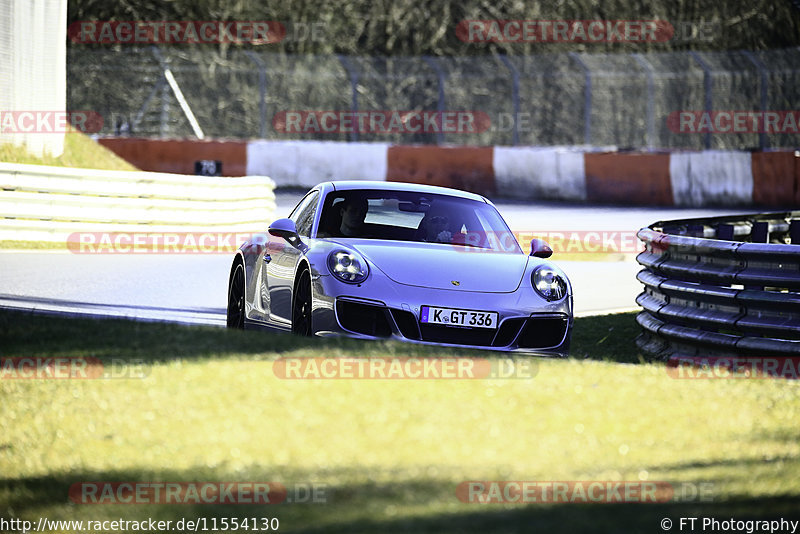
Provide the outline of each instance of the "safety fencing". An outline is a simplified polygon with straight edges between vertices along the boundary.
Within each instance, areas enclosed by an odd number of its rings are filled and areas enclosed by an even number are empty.
[[[65,242],[75,234],[102,233],[178,233],[263,232],[274,217],[275,210],[274,182],[268,177],[256,176],[235,178],[201,177],[149,172],[94,170],[0,163],[0,240]]]
[[[706,357],[764,357],[800,355],[800,211],[712,218],[657,222],[637,233],[647,248],[636,259],[645,268],[636,276],[645,288],[636,301],[644,309],[636,317],[643,330],[636,344],[649,355],[659,359]]]
[[[800,48],[757,51],[610,53],[557,53],[522,55],[422,56],[399,57],[292,54],[269,53],[264,46],[247,50],[231,47],[178,46],[94,48],[75,45],[68,48],[68,110],[94,110],[105,118],[101,135],[129,135],[166,138],[191,137],[280,140],[335,141],[474,146],[615,146],[651,150],[702,149],[707,150],[794,149],[800,146],[798,114],[800,103]],[[382,118],[413,111],[470,112],[487,120],[474,129],[424,127],[346,127],[343,120],[328,128],[309,120],[331,111],[353,116],[376,112]],[[295,112],[304,119],[293,128],[286,115]],[[767,126],[767,116],[776,121]]]

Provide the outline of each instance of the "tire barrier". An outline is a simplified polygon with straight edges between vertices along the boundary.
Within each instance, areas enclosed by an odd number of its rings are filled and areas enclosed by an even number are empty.
[[[800,211],[657,222],[637,232],[646,249],[636,257],[643,268],[636,276],[645,288],[636,301],[642,308],[636,319],[643,331],[636,341],[639,348],[655,359],[706,357],[767,357],[800,355]]]
[[[259,176],[236,178],[207,177],[131,171],[109,171],[0,163],[0,240],[64,242],[72,234],[84,232],[117,232],[140,233],[171,232],[263,232],[274,217],[275,209],[274,183],[270,178]]]

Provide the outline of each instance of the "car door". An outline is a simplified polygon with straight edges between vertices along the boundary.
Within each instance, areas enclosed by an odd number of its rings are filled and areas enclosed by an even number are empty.
[[[266,289],[269,305],[269,317],[271,321],[284,325],[291,325],[291,310],[295,271],[302,255],[301,251],[291,245],[285,240],[278,237],[270,236],[270,245],[265,252],[262,260],[266,266],[266,275],[261,281],[267,285]],[[301,238],[307,245],[319,202],[319,191],[315,190],[308,193],[290,214],[290,218],[294,221]]]

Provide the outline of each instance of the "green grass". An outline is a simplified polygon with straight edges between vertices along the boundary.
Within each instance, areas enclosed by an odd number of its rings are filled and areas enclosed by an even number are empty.
[[[0,161],[7,163],[14,163],[110,170],[137,170],[136,168],[109,150],[99,144],[86,135],[78,132],[70,132],[64,136],[64,153],[57,157],[47,154],[42,157],[35,156],[29,153],[25,147],[8,143],[0,144]]]
[[[635,321],[636,312],[581,318],[576,319],[576,325],[573,330],[570,354],[573,359],[592,359],[610,362],[627,363],[640,363],[647,360],[638,350],[632,341],[642,331]]]
[[[279,380],[272,373],[272,360],[280,356],[445,356],[478,354],[401,344],[298,338],[286,335],[122,321],[54,318],[0,310],[0,354],[4,356],[89,356],[145,359],[151,366],[147,379],[70,381],[0,380],[3,419],[0,448],[0,517],[63,519],[178,519],[182,517],[278,517],[283,532],[660,532],[661,517],[797,517],[800,494],[800,384],[774,380],[674,380],[660,364],[639,362],[632,340],[638,332],[631,314],[576,319],[572,358],[562,360],[536,359],[537,376],[526,380]],[[68,505],[67,488],[79,481],[270,481],[327,486],[328,503],[262,506],[198,505]],[[484,505],[461,503],[454,492],[461,480],[515,480],[643,480],[712,485],[712,502],[673,502],[656,505]]]

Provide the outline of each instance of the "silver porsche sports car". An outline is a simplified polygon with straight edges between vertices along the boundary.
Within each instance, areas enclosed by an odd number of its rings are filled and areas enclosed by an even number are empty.
[[[274,221],[266,234],[255,235],[238,249],[229,276],[227,323],[230,328],[270,328],[310,336],[346,336],[369,339],[392,338],[411,342],[554,355],[567,355],[573,318],[572,291],[568,277],[547,258],[553,253],[544,241],[533,239],[530,254],[525,254],[494,205],[483,196],[446,188],[395,182],[338,181],[322,183],[307,192],[288,217]]]

